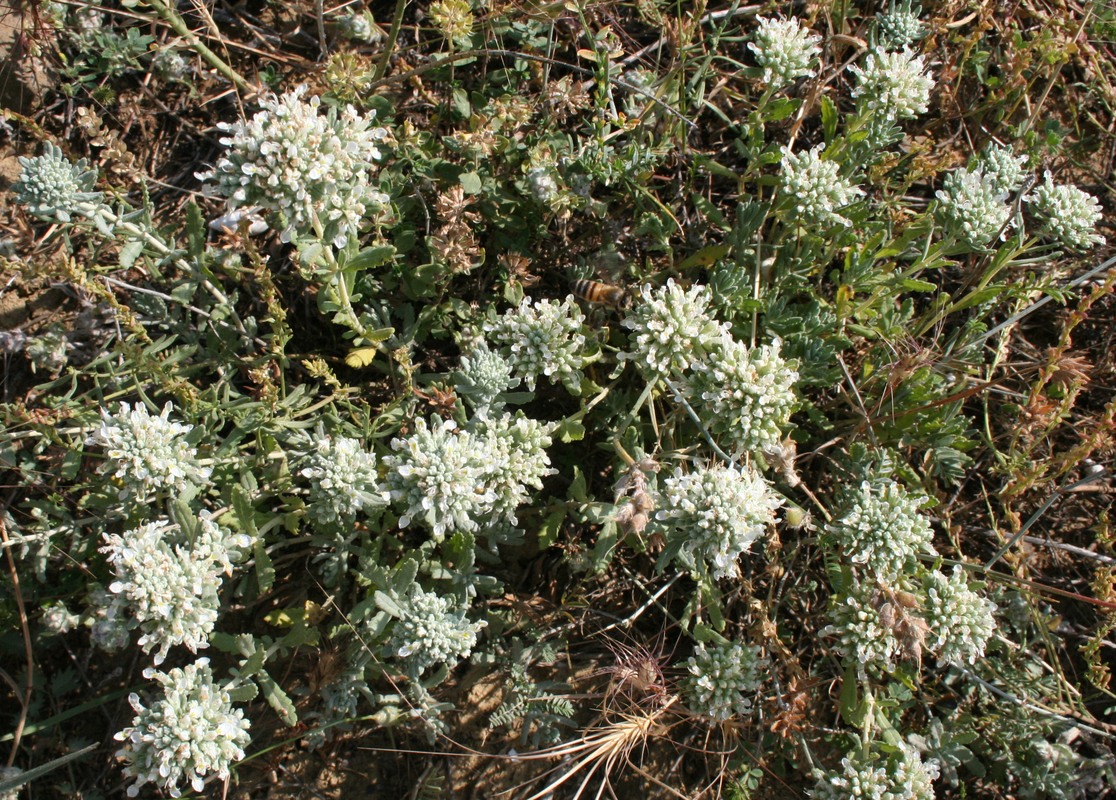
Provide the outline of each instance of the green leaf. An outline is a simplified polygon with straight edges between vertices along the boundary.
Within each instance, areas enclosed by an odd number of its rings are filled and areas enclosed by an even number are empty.
[[[820,100],[820,114],[822,123],[824,139],[827,144],[833,140],[836,134],[838,119],[838,112],[835,104],[829,96],[823,95]]]
[[[143,252],[145,244],[141,241],[130,241],[121,248],[119,256],[119,266],[124,269],[131,269],[136,261]]]
[[[850,664],[846,669],[843,679],[839,702],[839,713],[846,724],[856,728],[862,727],[866,711],[866,705],[860,698],[857,677],[857,668],[856,664]]]
[[[572,418],[566,418],[560,422],[555,429],[555,433],[562,442],[567,443],[575,441],[581,441],[584,437],[586,431],[584,426],[579,420]]]
[[[930,292],[938,290],[938,285],[928,281],[924,281],[912,278],[903,278],[899,283],[902,288],[909,291],[922,292]]]
[[[544,549],[554,544],[567,514],[567,507],[563,504],[556,504],[540,525],[537,533],[539,550]]]
[[[404,615],[404,611],[396,602],[392,597],[384,592],[378,590],[374,592],[374,599],[377,607],[386,613],[396,618],[400,618]]]
[[[288,726],[294,726],[298,720],[297,712],[293,703],[289,697],[274,681],[267,673],[261,673],[256,679],[264,696],[268,703]]]
[[[475,172],[466,172],[459,175],[459,181],[466,194],[473,195],[480,194],[483,190],[483,183],[481,177]]]
[[[207,232],[206,223],[200,209],[196,203],[190,201],[186,208],[186,232],[187,251],[192,260],[199,264],[203,260],[207,238]]]
[[[382,266],[390,261],[396,253],[395,247],[388,245],[381,245],[363,249],[343,263],[344,268],[360,271]]]
[[[765,120],[770,121],[779,121],[785,119],[795,113],[800,106],[802,101],[797,98],[782,98],[771,103],[764,111]]]
[[[256,538],[253,542],[255,573],[258,590],[261,595],[269,591],[274,582],[276,571],[262,539]]]
[[[568,490],[567,495],[570,499],[578,503],[584,503],[588,502],[586,477],[580,468],[576,465],[573,466],[574,476]]]
[[[235,703],[246,703],[256,698],[259,694],[259,690],[255,683],[251,682],[246,682],[238,686],[228,692],[230,699]]]

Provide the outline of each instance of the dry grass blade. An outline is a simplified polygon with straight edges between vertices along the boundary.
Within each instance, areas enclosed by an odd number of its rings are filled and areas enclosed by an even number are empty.
[[[577,759],[564,773],[525,800],[540,800],[579,775],[584,773],[576,792],[573,796],[575,800],[581,797],[593,776],[602,769],[602,780],[595,797],[601,797],[608,784],[608,777],[620,759],[626,758],[636,746],[664,733],[667,728],[660,720],[670,707],[677,701],[676,697],[671,699],[661,708],[645,715],[625,715],[621,721],[609,723],[605,727],[587,730],[578,740],[553,746],[525,757],[529,759]],[[555,767],[551,772],[557,771],[560,767]]]

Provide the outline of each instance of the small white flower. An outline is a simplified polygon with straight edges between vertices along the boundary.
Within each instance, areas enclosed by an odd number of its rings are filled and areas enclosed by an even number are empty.
[[[763,70],[763,81],[774,89],[782,88],[800,78],[815,76],[813,68],[821,51],[819,44],[822,38],[803,28],[798,18],[781,19],[757,17],[758,26],[753,41],[747,47],[755,53],[757,62]]]
[[[899,644],[890,628],[884,624],[880,612],[863,592],[855,590],[846,596],[834,596],[830,610],[831,624],[821,631],[824,635],[835,634],[838,638],[838,649],[845,658],[855,660],[862,672],[869,668],[887,670],[893,668],[895,658],[899,651]]]
[[[374,454],[363,449],[359,441],[346,437],[329,437],[319,428],[314,449],[306,459],[306,466],[299,471],[301,475],[311,480],[308,510],[309,516],[316,524],[327,527],[351,524],[359,514],[372,512],[386,505],[390,496],[380,485],[377,461]]]
[[[732,642],[723,644],[716,644],[708,649],[700,643],[686,665],[689,673],[683,684],[684,696],[691,711],[719,722],[725,721],[734,716],[748,714],[752,708],[752,698],[763,682],[761,671],[768,663],[759,656],[759,647]]]
[[[1011,146],[1002,146],[995,144],[990,144],[979,159],[979,167],[984,174],[991,183],[996,192],[1010,195],[1020,187],[1025,176],[1024,168],[1028,159],[1026,155],[1016,156]]]
[[[374,111],[361,115],[354,107],[330,108],[321,113],[321,100],[316,96],[304,101],[305,85],[280,97],[266,96],[261,103],[262,107],[249,121],[217,125],[230,135],[220,139],[228,152],[211,171],[197,174],[199,179],[208,182],[214,192],[227,198],[230,211],[249,206],[278,213],[282,226],[281,240],[288,243],[295,236],[315,234],[314,221],[321,223],[324,241],[340,249],[364,225],[367,218],[387,212],[390,201],[370,180],[374,165],[381,157],[380,144],[390,136],[387,129],[373,126]]]
[[[416,521],[429,527],[438,543],[456,531],[469,532],[478,530],[482,519],[490,514],[497,501],[496,491],[487,484],[487,477],[502,466],[495,463],[495,453],[473,434],[459,430],[452,420],[440,420],[429,426],[420,418],[415,424],[415,429],[408,437],[393,439],[391,446],[395,453],[383,459],[389,470],[387,479],[392,501],[404,507],[399,525],[405,527]]]
[[[898,751],[882,758],[869,759],[859,754],[843,758],[840,771],[825,772],[818,770],[816,774],[817,780],[809,795],[815,800],[934,800],[933,781],[940,774],[936,764],[924,764],[919,753],[909,746],[902,746]]]
[[[922,38],[927,31],[920,21],[918,15],[908,5],[904,7],[893,7],[877,17],[877,22],[880,45],[887,50],[895,50],[907,47]]]
[[[478,632],[487,625],[486,621],[468,622],[465,609],[457,608],[453,600],[433,592],[426,592],[417,585],[412,585],[409,596],[400,603],[404,615],[396,621],[388,649],[392,655],[404,661],[410,674],[417,677],[429,667],[442,664],[452,667],[461,659],[467,657],[476,644]]]
[[[787,147],[782,147],[783,156],[780,194],[793,209],[799,220],[805,224],[839,225],[850,226],[850,221],[836,212],[855,202],[864,195],[864,191],[839,175],[840,167],[836,162],[823,160],[820,155],[823,146],[819,145],[810,150],[795,154]]]
[[[1073,186],[1054,184],[1048,172],[1045,181],[1038,187],[1030,199],[1035,210],[1043,222],[1043,233],[1066,247],[1080,251],[1087,250],[1096,245],[1104,243],[1105,238],[1094,231],[1102,215],[1102,209],[1095,197]]]
[[[670,528],[669,538],[673,542],[681,541],[680,553],[687,564],[700,573],[707,572],[717,579],[739,575],[737,560],[775,521],[774,511],[784,502],[752,467],[744,467],[740,471],[727,467],[702,467],[686,475],[679,471],[665,481],[663,509],[655,517]]]
[[[22,168],[18,181],[12,187],[17,202],[24,206],[33,215],[42,219],[68,223],[75,214],[89,216],[102,204],[101,193],[93,191],[97,176],[96,170],[89,169],[85,158],[75,164],[70,162],[59,148],[48,142],[44,147],[42,155],[35,157],[20,157],[18,161]]]
[[[481,420],[475,433],[485,444],[482,450],[488,454],[489,467],[485,476],[486,487],[495,495],[491,521],[517,524],[515,509],[530,497],[529,487],[541,490],[543,477],[555,473],[545,449],[552,444],[551,435],[553,425],[532,420],[519,413],[514,417],[505,414],[490,420]]]
[[[108,631],[119,629],[122,620],[127,627],[137,627],[143,632],[138,643],[145,652],[157,651],[153,662],[160,665],[172,646],[183,644],[192,652],[208,647],[208,640],[218,616],[222,575],[231,574],[233,562],[242,560],[251,544],[250,537],[225,531],[203,511],[199,516],[199,534],[194,542],[186,542],[178,526],[165,521],[150,523],[120,535],[104,534],[106,544],[100,551],[107,554],[116,579],[108,588],[113,597],[104,617]]]
[[[916,55],[908,48],[895,52],[882,52],[878,50],[869,53],[863,68],[854,66],[849,69],[857,77],[857,84],[852,91],[852,95],[859,100],[863,107],[893,121],[914,118],[928,110],[930,92],[934,85],[934,79],[926,73],[922,56]]]
[[[199,488],[208,481],[212,470],[197,463],[197,450],[185,440],[194,427],[169,420],[174,406],[168,401],[159,416],[152,417],[142,403],[136,403],[134,407],[122,402],[116,414],[101,408],[101,426],[88,437],[87,444],[104,448],[106,459],[97,471],[102,474],[109,474],[122,482],[120,497],[142,503],[167,490],[182,492],[189,484]]]
[[[547,299],[532,301],[525,297],[517,308],[511,309],[495,321],[485,325],[486,332],[530,390],[534,391],[537,378],[542,375],[562,382],[571,393],[580,394],[581,370],[586,340],[582,332],[583,316],[573,297],[569,295],[560,305]]]
[[[869,576],[889,585],[912,567],[920,554],[936,554],[932,544],[933,531],[919,510],[925,499],[911,497],[900,485],[890,480],[877,486],[865,480],[848,508],[840,517],[826,526],[824,538],[838,548],[854,565],[863,566]]]
[[[127,790],[128,797],[135,797],[146,783],[156,783],[174,797],[181,796],[180,782],[186,782],[196,792],[203,792],[205,776],[211,773],[222,779],[228,779],[231,765],[245,758],[243,747],[250,742],[249,723],[240,709],[233,709],[229,692],[214,683],[208,659],[203,658],[181,669],[173,669],[166,673],[149,668],[144,671],[144,676],[162,685],[164,696],[149,706],[144,705],[137,694],[130,694],[129,701],[136,714],[131,725],[115,735],[116,740],[126,743],[116,755],[125,761],[124,774],[135,781]]]
[[[947,230],[974,248],[982,248],[1005,231],[1010,219],[1010,207],[1007,202],[1007,193],[1001,188],[999,179],[984,174],[979,168],[975,170],[958,170],[947,175],[943,182],[943,189],[935,193],[939,202],[938,211]]]
[[[513,365],[499,353],[489,349],[485,343],[481,342],[470,353],[461,356],[459,369],[455,376],[455,387],[457,394],[465,399],[475,410],[477,416],[483,418],[500,409],[503,405],[498,396],[515,387],[521,379],[513,377]]]
[[[709,309],[713,296],[707,287],[696,285],[685,291],[670,278],[665,285],[655,290],[646,284],[641,288],[641,300],[622,324],[633,331],[630,336],[631,352],[623,354],[622,358],[634,361],[644,374],[668,376],[685,371],[702,358],[721,333],[721,325],[712,318]]]
[[[755,453],[778,448],[783,438],[783,433],[797,400],[793,389],[799,375],[780,354],[781,342],[775,339],[772,344],[751,348],[735,339],[727,329],[722,329],[717,338],[708,342],[706,359],[696,366],[691,382],[692,393],[700,402],[698,412],[710,433],[734,454]]]
[[[925,618],[930,627],[931,637],[927,642],[928,648],[936,653],[941,662],[974,664],[984,653],[987,642],[995,631],[995,604],[970,589],[961,568],[958,564],[949,578],[938,572],[928,573],[923,582],[927,598],[924,608]]]

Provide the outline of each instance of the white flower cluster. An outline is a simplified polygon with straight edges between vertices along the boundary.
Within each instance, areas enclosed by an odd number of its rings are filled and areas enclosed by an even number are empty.
[[[524,379],[528,388],[534,392],[537,379],[541,374],[561,381],[571,393],[580,394],[581,371],[586,340],[582,332],[583,314],[571,295],[560,304],[544,299],[532,302],[529,298],[524,298],[518,307],[509,310],[494,322],[485,325],[485,331],[514,368],[516,375]]]
[[[1016,156],[1013,149],[1010,145],[1005,146],[990,144],[981,155],[979,162],[980,167],[996,191],[1009,195],[1019,188],[1026,174],[1024,169],[1028,159],[1025,154]]]
[[[859,756],[843,758],[840,771],[817,772],[817,782],[808,795],[815,800],[934,800],[933,780],[940,774],[935,763],[925,764],[917,750],[903,745],[898,751],[883,759],[872,760]]]
[[[101,548],[117,578],[108,589],[114,596],[105,614],[109,623],[128,618],[127,627],[139,627],[143,633],[139,642],[145,653],[157,649],[153,662],[160,665],[172,646],[183,644],[192,652],[208,647],[208,638],[217,619],[220,602],[218,592],[223,574],[231,574],[233,562],[241,560],[251,543],[250,536],[225,531],[212,520],[206,511],[199,515],[199,532],[194,543],[185,542],[179,526],[163,521],[150,523],[120,535],[105,533],[106,546]]]
[[[201,486],[209,479],[212,470],[197,463],[197,450],[185,440],[193,427],[169,420],[174,406],[168,401],[159,416],[151,416],[141,402],[132,407],[122,402],[116,414],[101,408],[101,426],[88,437],[87,444],[104,447],[106,460],[99,468],[100,474],[110,474],[121,481],[120,498],[144,502],[168,489],[182,492],[188,485]]]
[[[871,578],[890,585],[916,563],[916,556],[924,553],[935,554],[932,544],[933,533],[926,519],[919,510],[925,499],[910,497],[902,486],[892,481],[874,485],[868,481],[863,481],[857,496],[842,516],[827,525],[825,531],[826,540],[836,545],[854,565],[863,565]]]
[[[1001,189],[1001,181],[998,176],[987,175],[979,167],[975,169],[957,170],[945,176],[942,189],[935,193],[939,203],[938,211],[947,230],[974,248],[983,248],[998,236],[1002,237],[1008,225],[1011,209],[1007,202],[1007,193]]]
[[[1034,208],[1043,221],[1043,233],[1068,248],[1082,251],[1104,242],[1105,238],[1095,232],[1095,227],[1102,215],[1102,209],[1095,197],[1073,186],[1054,184],[1048,172],[1044,183],[1036,188],[1031,198]]]
[[[115,738],[125,743],[117,755],[125,760],[124,774],[135,781],[127,790],[128,797],[135,797],[146,783],[154,783],[164,788],[173,798],[182,795],[178,784],[185,780],[196,793],[204,790],[204,776],[211,773],[222,779],[228,779],[231,765],[244,758],[244,747],[250,740],[249,723],[240,709],[233,709],[229,692],[214,683],[208,659],[203,658],[181,669],[172,669],[167,674],[148,667],[143,675],[163,685],[163,697],[146,708],[137,694],[130,694],[129,701],[136,714],[131,726],[117,733]]]
[[[385,506],[390,498],[388,492],[380,486],[376,456],[363,448],[358,440],[346,437],[330,438],[319,430],[316,447],[307,458],[308,465],[299,473],[311,480],[308,510],[310,518],[316,523],[327,528],[350,523],[361,513],[367,513]]]
[[[880,611],[863,591],[854,591],[836,600],[830,611],[831,624],[823,630],[823,634],[838,634],[838,649],[845,658],[855,659],[862,671],[869,667],[884,670],[890,670],[899,651],[899,644],[890,627],[885,624]]]
[[[905,8],[894,6],[876,18],[879,44],[886,50],[895,50],[907,47],[920,39],[925,35],[926,31],[919,18],[918,14],[913,11],[908,4]]]
[[[708,572],[716,579],[738,575],[737,558],[775,522],[774,512],[783,502],[756,470],[746,466],[739,471],[729,467],[702,467],[686,475],[679,471],[664,482],[662,509],[655,517],[671,529],[671,538],[682,542],[680,553],[688,564],[700,572]]]
[[[714,320],[709,311],[713,296],[707,287],[696,285],[685,291],[670,278],[665,285],[655,290],[645,284],[641,289],[641,300],[622,324],[633,331],[630,337],[632,351],[622,357],[635,361],[646,374],[657,376],[667,376],[687,369],[696,362],[700,362],[709,348],[721,334],[722,326]]]
[[[926,73],[922,56],[916,55],[908,47],[896,52],[873,51],[869,53],[863,68],[854,66],[849,69],[856,76],[857,84],[852,91],[852,96],[857,98],[863,108],[874,112],[890,122],[914,118],[928,110],[930,92],[934,85],[934,79]]]
[[[840,167],[837,162],[822,159],[820,154],[823,146],[819,145],[810,150],[795,154],[784,145],[780,192],[785,201],[789,202],[799,220],[805,224],[840,225],[848,226],[852,223],[837,211],[855,202],[864,195],[864,191],[839,175]]]
[[[46,143],[42,155],[35,157],[22,157],[18,159],[22,169],[19,179],[12,187],[16,201],[25,207],[33,215],[42,219],[60,222],[69,222],[75,214],[86,215],[101,204],[101,193],[93,191],[97,176],[96,170],[89,169],[85,158],[75,164],[70,162],[60,149],[51,143]]]
[[[757,63],[763,70],[763,81],[773,89],[779,89],[801,78],[815,75],[813,68],[821,51],[819,44],[822,38],[803,28],[799,20],[793,17],[786,19],[766,18],[757,16],[758,25],[752,42],[748,46],[755,54]]]
[[[502,407],[503,403],[499,401],[499,395],[515,387],[519,382],[518,378],[513,377],[513,368],[510,362],[499,353],[491,350],[482,342],[468,354],[461,356],[459,370],[455,376],[455,388],[458,394],[471,404],[478,417],[483,418]]]
[[[229,150],[214,169],[196,176],[210,184],[216,193],[227,198],[230,209],[257,207],[277,213],[283,226],[281,238],[284,243],[299,235],[316,233],[315,221],[321,224],[322,239],[340,249],[358,230],[366,217],[383,212],[391,201],[369,181],[374,162],[382,156],[378,145],[390,136],[385,128],[373,126],[374,112],[362,115],[350,104],[339,111],[332,107],[322,114],[320,99],[316,96],[304,101],[305,85],[280,97],[266,96],[259,111],[248,122],[220,123],[218,128],[230,134],[219,141]]]
[[[719,335],[708,348],[707,359],[696,367],[691,386],[695,398],[700,398],[698,412],[710,433],[719,439],[721,445],[736,453],[749,452],[754,453],[777,448],[796,402],[794,387],[799,375],[780,354],[781,342],[776,339],[772,344],[751,348],[734,338],[726,328],[722,328]]]
[[[687,665],[689,673],[683,684],[684,697],[691,711],[719,722],[725,721],[736,715],[748,714],[753,706],[751,698],[763,682],[761,671],[767,661],[759,657],[759,647],[730,642],[716,645],[707,650],[705,644],[699,644]]]
[[[407,671],[416,678],[429,667],[444,664],[451,667],[471,652],[476,643],[478,632],[488,624],[484,620],[473,623],[468,621],[465,609],[455,607],[453,600],[433,592],[427,592],[413,584],[409,596],[400,604],[404,615],[396,621],[388,648],[393,656],[406,660]]]
[[[415,430],[410,436],[393,440],[391,447],[397,452],[385,458],[391,499],[404,507],[399,524],[404,527],[417,520],[432,530],[436,542],[457,531],[472,532],[490,524],[515,522],[514,509],[528,497],[526,486],[541,487],[541,478],[552,472],[545,450],[551,443],[550,426],[519,416],[504,415],[495,419],[483,420],[476,430],[462,430],[451,420],[436,421],[429,428],[424,420],[417,420]]]
[[[995,604],[970,589],[959,564],[949,578],[939,572],[931,572],[924,578],[923,587],[927,598],[923,612],[932,633],[926,644],[937,653],[939,661],[958,664],[965,663],[971,664],[984,655],[986,645],[995,630]]]
[[[494,520],[516,524],[515,509],[529,498],[528,486],[541,490],[543,477],[555,473],[545,449],[552,443],[551,434],[553,427],[550,423],[541,423],[520,414],[514,417],[505,413],[496,419],[483,421],[478,428],[478,435],[484,439],[488,467],[486,483],[496,497],[491,513]]]
[[[432,529],[435,541],[441,541],[454,531],[471,532],[480,528],[478,520],[488,514],[497,499],[485,480],[488,469],[484,448],[472,433],[461,429],[451,420],[434,421],[429,428],[424,419],[417,419],[414,432],[405,438],[395,438],[390,445],[396,453],[385,457],[384,462],[389,468],[387,479],[392,501],[404,505],[404,511],[398,523],[404,528],[416,520]]]

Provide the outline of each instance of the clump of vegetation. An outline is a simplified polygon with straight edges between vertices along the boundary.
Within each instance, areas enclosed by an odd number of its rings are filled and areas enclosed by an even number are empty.
[[[30,117],[4,111],[3,143],[19,157],[1,255],[12,286],[34,298],[63,287],[59,313],[35,311],[0,339],[11,367],[0,407],[6,494],[0,530],[12,591],[2,599],[9,736],[0,796],[424,796],[492,795],[878,798],[986,797],[1091,798],[1116,790],[1110,673],[1101,653],[1114,625],[1113,538],[1104,501],[1116,408],[1111,398],[1114,259],[1105,260],[1112,217],[1112,59],[1103,56],[1114,24],[1099,7],[1080,12],[1024,2],[1008,15],[941,4],[685,7],[652,1],[527,8],[451,0],[378,8],[275,4],[193,11],[152,0],[24,10],[31,54],[53,78]]]

